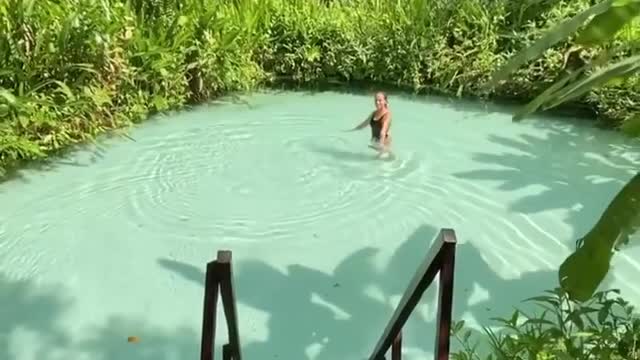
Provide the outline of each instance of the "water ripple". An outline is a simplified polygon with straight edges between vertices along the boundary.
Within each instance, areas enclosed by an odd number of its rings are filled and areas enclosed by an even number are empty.
[[[216,249],[232,249],[239,263],[263,260],[273,272],[242,273],[246,285],[270,282],[310,280],[345,285],[351,280],[385,289],[398,280],[394,271],[385,277],[369,271],[369,264],[387,273],[383,260],[423,251],[427,246],[425,237],[443,227],[455,228],[464,247],[460,247],[460,283],[488,291],[490,300],[509,290],[512,283],[502,279],[521,277],[515,290],[538,289],[544,270],[556,268],[569,251],[577,224],[592,222],[584,212],[573,211],[569,224],[563,202],[543,211],[525,214],[513,212],[513,203],[536,192],[527,183],[556,188],[555,180],[581,185],[559,187],[577,199],[586,190],[601,191],[597,184],[564,177],[553,180],[559,165],[536,160],[538,147],[565,143],[569,137],[546,140],[539,145],[517,134],[543,134],[548,131],[524,124],[513,127],[507,118],[478,121],[455,119],[472,116],[436,104],[394,99],[393,160],[376,159],[377,153],[368,147],[370,131],[344,132],[360,121],[371,105],[371,99],[357,96],[281,94],[251,97],[250,106],[233,104],[218,105],[178,114],[140,126],[130,135],[137,141],[112,141],[98,160],[29,175],[27,180],[4,184],[0,198],[0,271],[13,278],[35,278],[37,287],[42,283],[69,284],[72,297],[79,303],[66,323],[81,335],[95,323],[95,302],[102,304],[105,316],[129,311],[161,319],[174,328],[191,316],[182,304],[201,302],[201,288],[157,264],[157,258],[173,260],[202,267]],[[595,173],[618,162],[622,155],[613,154],[607,162],[587,156],[583,159]],[[617,267],[637,272],[638,265],[623,254]],[[254,321],[263,305],[245,306],[242,312]],[[593,142],[584,148],[587,153],[605,153],[608,141],[603,141],[601,152]],[[298,273],[277,274],[298,263]],[[627,173],[622,169],[606,170],[612,175]],[[381,249],[374,257],[362,249]],[[631,276],[621,276],[618,281],[628,282]],[[542,275],[526,276],[528,270]],[[363,312],[353,318],[367,318]]]

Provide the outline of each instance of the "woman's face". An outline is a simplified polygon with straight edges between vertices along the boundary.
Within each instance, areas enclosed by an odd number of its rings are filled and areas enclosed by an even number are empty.
[[[384,94],[378,93],[375,97],[375,101],[376,109],[381,110],[385,108],[386,106],[386,100]]]

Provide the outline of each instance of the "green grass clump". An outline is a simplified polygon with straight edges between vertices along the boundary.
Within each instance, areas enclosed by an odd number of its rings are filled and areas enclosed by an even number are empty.
[[[482,86],[493,70],[512,54],[535,39],[544,28],[588,6],[588,1],[545,0],[532,2],[509,0],[298,0],[5,0],[0,5],[0,171],[23,160],[41,159],[71,144],[91,140],[98,134],[143,120],[153,113],[177,109],[227,93],[248,90],[282,81],[302,85],[357,81],[376,82],[455,95],[528,101],[558,77],[564,65],[565,52],[572,44],[563,44],[520,70],[505,84],[489,92]],[[638,106],[637,77],[593,92],[578,102],[615,125],[631,116]],[[640,26],[634,25],[620,34],[619,41],[627,52],[635,52]]]

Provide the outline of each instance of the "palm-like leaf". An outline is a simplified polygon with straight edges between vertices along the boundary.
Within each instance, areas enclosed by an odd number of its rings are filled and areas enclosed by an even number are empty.
[[[515,55],[504,65],[493,74],[488,86],[494,86],[501,81],[506,80],[511,73],[521,66],[532,60],[540,57],[547,50],[556,44],[569,38],[593,16],[603,13],[611,7],[613,0],[606,0],[589,8],[576,15],[572,18],[562,22],[547,31],[546,34],[530,46],[522,50]]]
[[[611,6],[605,11],[595,16],[584,29],[580,33],[575,43],[587,46],[599,45],[612,39],[618,31],[640,14],[640,0],[614,0]]]
[[[587,67],[586,65],[575,71],[570,72],[552,85],[522,108],[515,114],[513,116],[513,121],[519,121],[538,110],[542,106],[557,95],[563,88],[567,84],[576,79]]]
[[[625,59],[619,62],[610,65],[596,72],[580,81],[574,83],[565,87],[555,94],[556,99],[544,108],[549,109],[576,98],[584,94],[593,89],[603,85],[614,79],[631,76],[640,69],[640,55]]]

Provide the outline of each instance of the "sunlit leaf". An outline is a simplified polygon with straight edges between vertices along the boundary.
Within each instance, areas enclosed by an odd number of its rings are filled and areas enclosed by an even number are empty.
[[[597,319],[600,324],[604,324],[607,319],[608,318],[610,313],[610,309],[612,305],[612,303],[607,303],[601,308],[599,312],[598,311]]]
[[[1,89],[0,87],[0,98],[1,98],[8,104],[14,107],[17,102],[17,98],[9,91],[5,89]]]
[[[610,8],[604,12],[595,16],[580,33],[576,39],[576,43],[587,46],[597,45],[607,41],[612,40],[616,33],[640,14],[640,0],[614,0]]]
[[[71,100],[75,99],[75,96],[73,92],[69,87],[68,85],[63,82],[55,80],[54,82],[58,85],[59,89],[57,90],[64,94],[67,99]]]
[[[5,104],[0,104],[0,118],[4,117],[9,115],[10,111],[9,106]]]
[[[559,42],[567,39],[572,35],[588,20],[593,16],[600,14],[608,10],[614,0],[606,0],[589,8],[569,19],[560,23],[547,31],[543,37],[527,48],[523,49],[515,55],[504,65],[493,74],[488,86],[495,86],[497,83],[506,79],[508,75],[527,62],[539,57],[548,49]]]
[[[29,118],[21,116],[21,117],[18,118],[18,122],[23,128],[27,128],[31,122]]]
[[[593,74],[573,84],[567,86],[559,91],[558,98],[549,105],[544,108],[546,109],[550,109],[570,100],[574,99],[593,89],[603,85],[615,78],[626,77],[632,75],[640,69],[640,55],[628,58],[610,65],[593,73]]]

